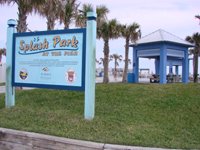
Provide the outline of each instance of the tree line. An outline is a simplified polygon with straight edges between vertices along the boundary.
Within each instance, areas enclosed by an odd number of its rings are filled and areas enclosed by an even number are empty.
[[[46,18],[47,22],[47,30],[54,30],[55,22],[58,21],[64,24],[64,29],[70,28],[70,25],[75,24],[76,27],[81,27],[81,28],[86,26],[87,16],[87,12],[95,10],[91,4],[82,4],[76,0],[0,0],[0,4],[5,5],[17,4],[18,8],[17,32],[24,32],[28,31],[27,16],[31,13],[36,13]],[[135,43],[141,36],[141,32],[139,23],[134,22],[129,25],[125,24],[121,24],[115,19],[107,20],[107,14],[109,13],[109,9],[104,5],[100,5],[96,7],[97,19],[97,39],[102,39],[104,43],[103,52],[104,55],[103,60],[104,72],[103,83],[108,83],[109,81],[108,71],[109,65],[109,57],[110,53],[109,46],[109,40],[114,39],[121,37],[125,38],[125,61],[122,82],[127,82],[127,77],[129,58],[129,46],[130,42]],[[200,33],[195,33],[194,35],[186,37],[186,40],[194,44],[195,48],[189,52],[193,54],[194,68],[194,82],[198,81],[198,57],[200,54]],[[196,16],[196,18],[200,19],[199,15]]]
[[[189,54],[192,55],[193,55],[193,79],[194,83],[198,83],[198,79],[199,81],[198,76],[199,76],[198,71],[198,58],[200,55],[200,33],[197,32],[195,33],[191,36],[187,36],[185,40],[195,45],[194,46],[194,47],[190,49],[189,50]],[[195,17],[200,20],[200,15],[196,15]]]
[[[30,13],[34,12],[46,18],[47,22],[47,30],[54,30],[56,20],[59,20],[59,22],[64,24],[64,29],[68,29],[72,23],[77,27],[81,27],[81,28],[86,26],[87,16],[87,12],[95,10],[91,4],[82,4],[76,0],[1,0],[0,3],[1,5],[7,4],[9,5],[15,3],[17,4],[18,8],[17,32],[24,32],[28,31],[27,17]],[[141,36],[140,25],[137,23],[133,23],[129,25],[125,25],[121,24],[115,19],[107,20],[107,14],[109,13],[109,9],[105,5],[101,5],[96,7],[97,19],[97,39],[103,39],[104,43],[103,54],[104,52],[104,64],[103,62],[104,69],[104,73],[103,82],[108,84],[109,80],[108,72],[109,64],[109,52],[110,54],[109,45],[109,39],[116,39],[120,37],[125,37],[125,63],[123,77],[123,82],[127,82],[127,75],[129,59],[128,60],[129,46],[129,41],[134,42]]]

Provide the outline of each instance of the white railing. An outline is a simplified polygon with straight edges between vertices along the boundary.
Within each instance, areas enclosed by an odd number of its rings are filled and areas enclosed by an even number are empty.
[[[4,63],[2,64],[0,64],[0,83],[5,83],[6,79],[6,64]]]

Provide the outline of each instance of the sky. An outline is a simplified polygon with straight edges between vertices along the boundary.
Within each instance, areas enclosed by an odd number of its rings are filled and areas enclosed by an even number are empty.
[[[162,29],[175,35],[183,39],[187,36],[200,31],[200,24],[199,20],[195,18],[195,15],[200,15],[200,0],[136,0],[123,0],[125,1],[117,0],[79,0],[80,3],[89,3],[94,6],[99,5],[105,5],[110,11],[108,15],[108,20],[116,18],[121,24],[130,24],[134,22],[138,23],[141,28],[142,36],[149,34],[159,29]],[[6,40],[7,20],[12,18],[13,19],[17,19],[17,5],[4,6],[0,5],[0,48],[6,47]],[[28,28],[33,31],[39,31],[46,30],[46,19],[36,14],[32,14],[28,16]],[[119,39],[110,41],[110,54],[116,53],[120,55],[124,55],[124,50],[125,40],[121,38]],[[140,59],[140,68],[150,68],[151,71],[154,71],[154,60]],[[103,56],[103,40],[97,40],[97,48],[96,55],[97,59]],[[64,26],[57,23],[55,29],[62,29]],[[132,58],[132,49],[130,49],[130,58]],[[119,67],[123,67],[123,62],[121,62]],[[110,62],[110,66],[112,67],[113,62]],[[190,71],[191,73],[191,66]]]

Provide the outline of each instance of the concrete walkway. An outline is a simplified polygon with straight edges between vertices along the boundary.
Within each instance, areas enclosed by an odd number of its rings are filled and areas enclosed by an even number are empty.
[[[116,80],[113,76],[109,76],[109,83],[113,83],[117,82],[115,83],[120,82],[118,83],[122,82],[122,77],[117,77]],[[148,78],[139,78],[139,83],[150,83],[150,79]],[[96,83],[102,83],[103,81],[103,77],[96,77]]]

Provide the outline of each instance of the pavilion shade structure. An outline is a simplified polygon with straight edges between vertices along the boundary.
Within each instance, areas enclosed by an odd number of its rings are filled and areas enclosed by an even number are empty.
[[[169,73],[173,74],[172,69],[173,66],[175,66],[176,70],[175,74],[178,75],[178,67],[182,65],[182,82],[186,83],[188,82],[189,72],[188,47],[189,48],[195,46],[186,41],[172,34],[161,29],[158,30],[150,34],[145,36],[137,41],[136,40],[136,44],[129,45],[131,46],[129,47],[133,47],[133,78],[133,82],[137,83],[138,82],[139,62],[139,58],[148,58],[155,59],[155,72],[159,77],[159,81],[162,85],[163,84],[167,83],[166,72],[166,67],[169,66]]]

